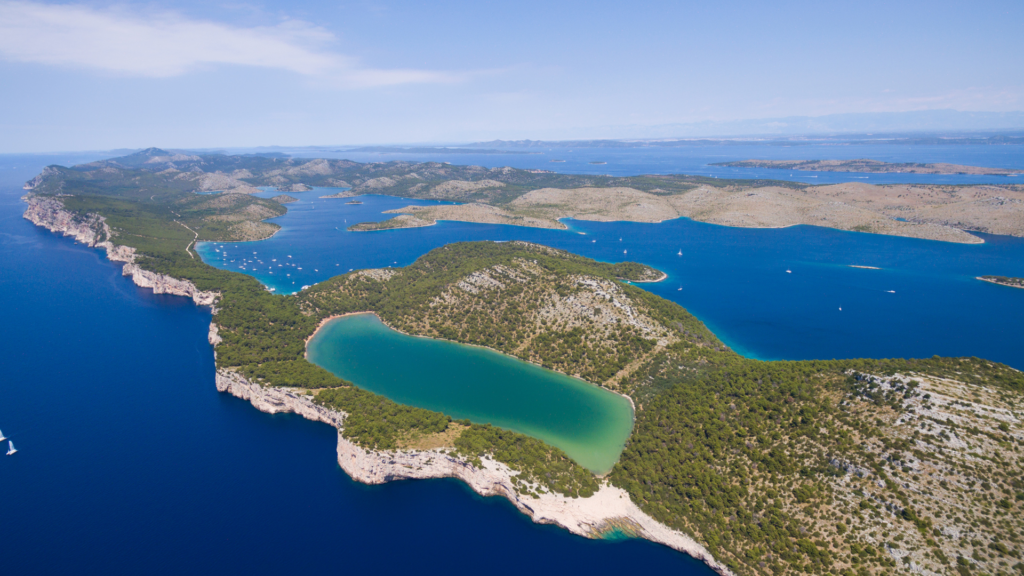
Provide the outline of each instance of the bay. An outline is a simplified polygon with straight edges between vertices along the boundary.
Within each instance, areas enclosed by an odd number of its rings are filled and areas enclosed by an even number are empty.
[[[764,360],[954,356],[977,356],[1024,369],[1024,347],[1019,345],[1018,323],[1024,316],[1024,291],[975,280],[982,275],[1024,276],[1024,238],[978,234],[986,243],[969,245],[844,231],[810,226],[775,229],[730,228],[681,218],[657,224],[565,220],[567,231],[445,221],[428,227],[367,232],[347,232],[346,223],[390,218],[384,211],[414,203],[406,199],[370,195],[357,197],[363,204],[349,205],[348,200],[320,199],[324,189],[290,194],[298,199],[277,222],[284,228],[269,240],[244,243],[200,243],[198,253],[211,265],[251,275],[283,295],[352,269],[409,265],[427,251],[453,242],[524,240],[558,248],[606,262],[638,261],[668,273],[666,281],[640,286],[687,308],[738,353]],[[241,269],[237,259],[262,259],[262,267]],[[282,262],[292,264],[283,268],[270,267]]]

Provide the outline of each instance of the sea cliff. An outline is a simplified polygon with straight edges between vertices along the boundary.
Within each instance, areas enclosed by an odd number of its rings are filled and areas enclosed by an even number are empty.
[[[138,286],[152,289],[155,294],[167,294],[189,297],[199,306],[213,306],[219,297],[219,293],[199,291],[191,282],[152,272],[144,269],[137,264],[135,249],[130,247],[117,245],[112,242],[113,234],[103,217],[93,214],[82,216],[66,210],[61,202],[54,198],[26,195],[23,199],[28,205],[23,217],[39,226],[56,233],[71,237],[76,241],[90,247],[105,249],[109,260],[116,262],[123,262],[122,275],[131,277]]]
[[[381,484],[392,481],[410,479],[458,478],[481,496],[500,496],[506,498],[521,512],[531,517],[534,522],[557,525],[577,535],[590,538],[600,538],[613,531],[619,531],[665,545],[701,560],[719,573],[732,574],[727,568],[715,560],[705,548],[686,535],[663,525],[640,510],[630,499],[625,491],[604,483],[597,493],[588,498],[573,498],[551,493],[542,494],[538,497],[524,496],[517,491],[511,479],[519,472],[490,458],[482,458],[478,467],[445,449],[378,451],[367,450],[349,441],[341,434],[346,414],[315,404],[311,397],[294,390],[261,386],[230,370],[218,370],[216,378],[217,389],[248,401],[259,410],[269,413],[293,412],[311,420],[324,422],[338,429],[337,453],[339,466],[353,479],[368,484]]]

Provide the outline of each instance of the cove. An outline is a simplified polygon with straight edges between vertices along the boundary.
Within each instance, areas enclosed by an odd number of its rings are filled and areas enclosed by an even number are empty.
[[[565,451],[576,462],[597,473],[607,473],[617,460],[632,429],[633,411],[628,399],[593,385],[488,349],[441,340],[407,335],[387,327],[374,314],[357,314],[330,320],[309,340],[307,354],[310,361],[363,388],[401,403],[442,412],[455,418],[490,424],[538,438]]]
[[[986,243],[966,245],[804,226],[776,229],[732,228],[680,218],[658,224],[564,220],[569,229],[562,230],[444,221],[429,227],[350,233],[344,226],[357,221],[383,220],[392,216],[384,211],[423,201],[368,195],[360,196],[361,205],[349,205],[343,200],[320,200],[325,189],[291,194],[300,200],[288,205],[288,213],[274,220],[284,228],[267,241],[237,243],[199,243],[198,252],[205,262],[217,267],[254,276],[278,294],[287,294],[353,269],[407,266],[430,250],[453,242],[522,240],[553,247],[605,262],[638,261],[669,274],[664,282],[644,284],[640,287],[687,308],[737,353],[763,360],[956,356],[976,356],[1024,369],[1024,346],[1020,346],[1019,319],[1024,317],[1024,291],[975,280],[984,274],[1024,277],[1024,238],[979,234]],[[264,270],[242,269],[229,261],[256,252],[261,259],[295,262],[290,278]],[[850,265],[868,265],[878,269],[855,268]]]

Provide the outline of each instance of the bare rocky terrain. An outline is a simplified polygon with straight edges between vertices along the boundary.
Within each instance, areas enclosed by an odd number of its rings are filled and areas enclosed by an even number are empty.
[[[968,187],[951,186],[877,185],[857,183],[847,183],[798,189],[769,186],[754,188],[700,186],[682,193],[665,195],[628,188],[544,188],[530,191],[504,205],[492,206],[481,202],[451,206],[408,207],[390,212],[413,214],[420,220],[453,220],[554,228],[564,227],[556,219],[566,217],[583,220],[657,222],[680,217],[727,226],[773,228],[805,224],[855,231],[964,243],[978,243],[982,241],[966,230],[1016,236],[1024,236],[1024,193],[1017,187],[978,186]]]

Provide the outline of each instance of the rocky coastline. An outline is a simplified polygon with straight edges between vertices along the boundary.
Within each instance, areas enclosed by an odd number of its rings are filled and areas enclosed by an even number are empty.
[[[353,479],[366,484],[377,484],[408,479],[458,478],[481,496],[498,496],[506,498],[521,512],[529,516],[536,523],[557,525],[577,535],[589,538],[601,538],[614,530],[662,544],[701,560],[720,574],[732,574],[729,570],[712,557],[705,548],[688,536],[661,524],[640,510],[625,491],[606,483],[590,498],[573,498],[550,493],[541,494],[538,498],[518,494],[511,479],[519,473],[502,463],[482,457],[479,468],[445,449],[380,451],[367,450],[345,439],[341,433],[346,415],[315,404],[311,397],[295,390],[259,386],[233,371],[220,369],[216,377],[217,389],[248,401],[256,408],[267,413],[292,412],[311,420],[326,423],[338,429],[337,457],[340,467]]]
[[[260,386],[232,370],[218,369],[216,375],[216,389],[248,401],[260,411],[271,414],[289,412],[335,427],[338,431],[337,455],[340,467],[355,480],[369,485],[408,479],[458,478],[481,496],[503,496],[536,523],[557,525],[577,535],[589,538],[601,538],[614,531],[659,543],[698,559],[720,574],[733,574],[730,570],[714,558],[709,551],[689,536],[657,522],[632,502],[626,491],[606,483],[590,498],[574,498],[546,492],[537,497],[520,495],[511,480],[519,472],[485,456],[478,467],[446,449],[379,451],[367,450],[345,439],[342,434],[346,414],[317,405],[304,390]],[[59,199],[29,194],[22,198],[28,205],[23,217],[36,225],[71,238],[89,247],[104,248],[110,261],[123,262],[122,275],[131,277],[138,286],[153,289],[154,293],[188,297],[197,305],[214,307],[220,294],[201,291],[190,282],[145,270],[138,265],[134,248],[114,244],[112,232],[103,218],[97,215],[80,216],[65,209]],[[217,324],[211,321],[208,339],[214,349],[221,341]]]
[[[66,210],[61,202],[54,198],[26,195],[23,199],[28,205],[23,217],[37,225],[53,232],[68,236],[89,247],[106,249],[107,259],[116,262],[123,262],[122,275],[131,277],[136,286],[153,289],[154,294],[168,294],[191,298],[196,305],[213,307],[221,294],[214,292],[205,292],[200,290],[191,282],[152,272],[144,269],[137,264],[135,249],[130,247],[117,245],[112,242],[113,234],[103,217],[96,215],[80,216]]]

